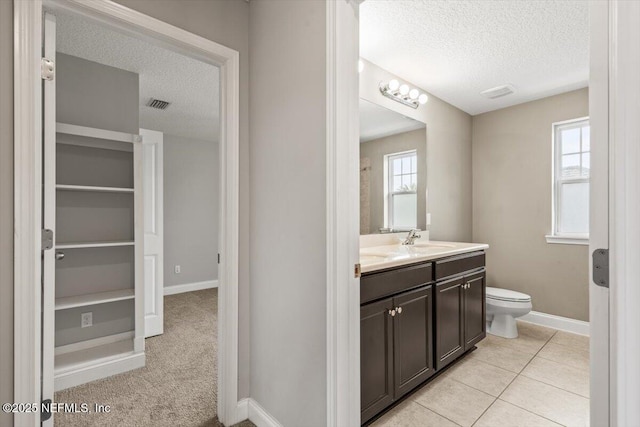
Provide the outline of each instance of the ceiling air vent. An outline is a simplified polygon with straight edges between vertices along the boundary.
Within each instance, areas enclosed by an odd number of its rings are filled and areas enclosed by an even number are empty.
[[[170,104],[169,102],[153,98],[152,97],[146,105],[149,107],[161,110],[165,110]]]
[[[514,87],[511,85],[503,85],[482,91],[480,94],[490,99],[494,99],[498,98],[514,93]]]

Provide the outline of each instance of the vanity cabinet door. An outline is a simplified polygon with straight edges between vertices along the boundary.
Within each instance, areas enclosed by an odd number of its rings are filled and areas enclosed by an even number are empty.
[[[436,356],[436,369],[439,370],[453,361],[465,351],[464,326],[464,293],[463,284],[466,283],[463,277],[459,277],[436,284],[435,304]]]
[[[390,313],[393,309],[392,297],[384,300],[361,306],[361,324],[360,328],[361,342],[361,419],[363,423],[384,409],[393,402],[394,389],[393,382],[393,318]]]
[[[393,323],[394,333],[394,353],[395,399],[399,398],[434,374],[433,357],[433,345],[432,336],[433,318],[432,285],[413,291],[404,293],[394,298],[393,302],[396,312]]]
[[[486,336],[486,314],[485,309],[486,287],[486,273],[482,272],[473,275],[465,276],[464,295],[465,329],[465,351],[469,350]]]

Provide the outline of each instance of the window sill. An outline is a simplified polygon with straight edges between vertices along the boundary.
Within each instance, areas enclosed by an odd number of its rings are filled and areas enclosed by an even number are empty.
[[[547,244],[557,244],[580,245],[589,245],[589,236],[584,237],[568,236],[547,235],[545,236]]]

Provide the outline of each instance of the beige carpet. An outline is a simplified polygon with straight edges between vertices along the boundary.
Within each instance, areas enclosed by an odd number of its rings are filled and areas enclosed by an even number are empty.
[[[55,393],[55,402],[78,403],[88,403],[91,408],[94,403],[111,405],[111,412],[107,414],[66,414],[60,413],[55,415],[55,426],[221,426],[216,414],[217,368],[217,289],[165,296],[165,317],[164,334],[146,340],[146,367]],[[241,426],[254,426],[249,421]]]

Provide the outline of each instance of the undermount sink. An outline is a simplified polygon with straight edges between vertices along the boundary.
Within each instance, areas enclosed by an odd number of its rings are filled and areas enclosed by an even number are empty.
[[[436,244],[424,242],[424,243],[419,242],[415,242],[413,246],[415,247],[430,248],[438,248],[443,249],[441,248],[446,248],[450,249],[455,248],[455,245],[451,244],[443,244],[445,243],[440,244]]]
[[[387,257],[387,255],[371,254],[361,254],[360,257],[360,262],[363,263],[369,263],[381,261],[383,259]]]

